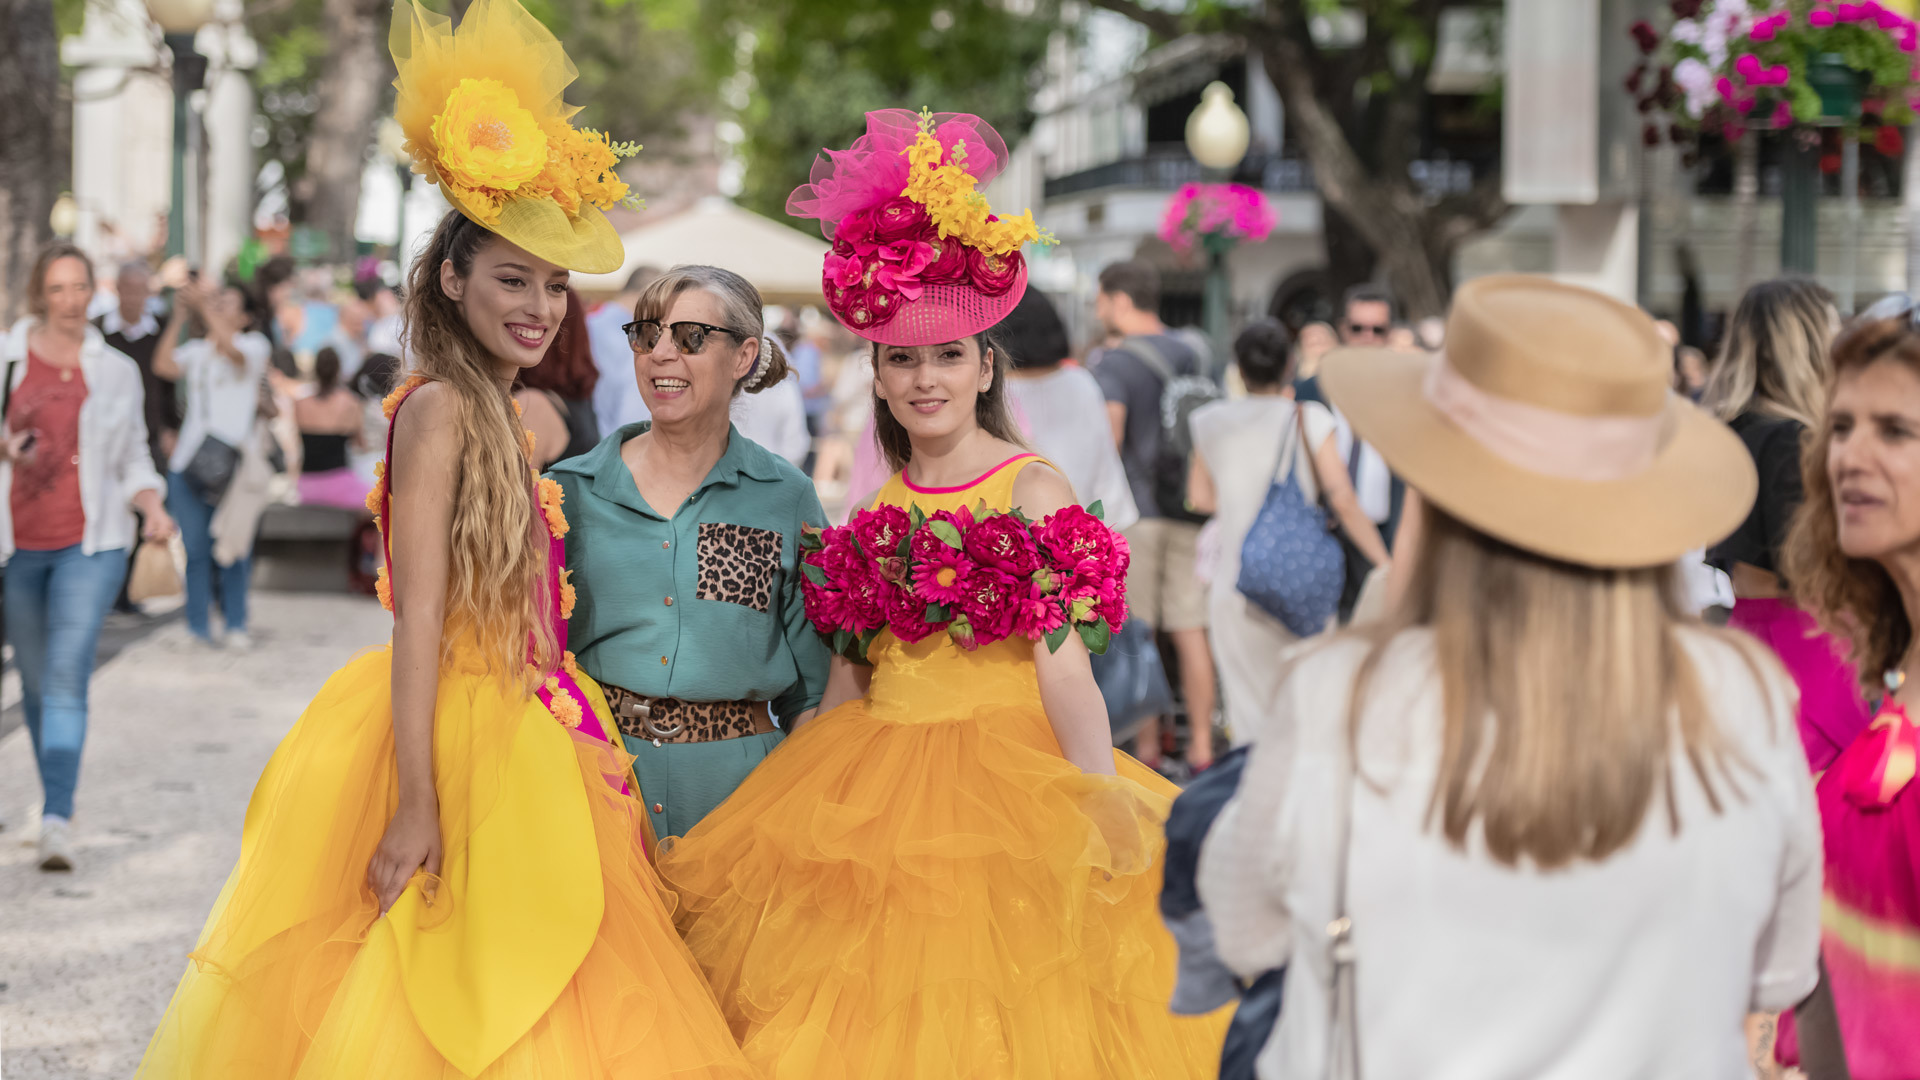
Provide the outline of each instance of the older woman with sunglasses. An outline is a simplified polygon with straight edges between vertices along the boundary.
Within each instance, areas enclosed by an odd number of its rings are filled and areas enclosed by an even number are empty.
[[[554,465],[571,529],[565,539],[572,580],[563,592],[571,647],[581,667],[602,685],[635,760],[635,772],[655,837],[682,836],[725,798],[792,728],[810,718],[825,688],[830,654],[804,617],[798,569],[800,532],[828,523],[811,482],[791,464],[743,436],[729,423],[730,404],[737,395],[777,385],[788,373],[784,350],[764,329],[761,298],[753,286],[729,270],[683,265],[654,280],[642,294],[626,331],[634,352],[635,375],[652,420],[623,426],[589,452]]]

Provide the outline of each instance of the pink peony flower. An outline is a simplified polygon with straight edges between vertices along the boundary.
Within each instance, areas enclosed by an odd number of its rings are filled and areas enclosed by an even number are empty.
[[[1024,595],[1025,589],[1012,577],[999,571],[981,567],[966,580],[966,591],[959,604],[960,610],[973,630],[976,640],[986,644],[1001,640],[1011,635],[1018,608],[1015,599]]]
[[[872,210],[875,239],[883,243],[905,240],[920,240],[933,227],[925,207],[902,194]]]
[[[887,598],[887,626],[902,641],[909,644],[921,641],[940,628],[925,619],[927,604],[905,589],[892,589]]]
[[[836,590],[803,580],[802,589],[804,607],[807,619],[821,632],[832,633],[848,627],[851,623],[851,610],[843,594]]]
[[[901,542],[906,539],[910,530],[910,520],[906,511],[898,506],[883,505],[878,507],[857,512],[852,517],[848,525],[859,542],[862,551],[870,558],[898,555]]]
[[[956,239],[935,237],[928,241],[934,251],[933,259],[920,274],[921,281],[931,285],[956,284],[966,280],[968,267],[968,248]]]
[[[1080,506],[1072,505],[1061,509],[1043,520],[1036,529],[1037,537],[1049,553],[1053,567],[1079,577],[1104,578],[1125,572],[1124,544],[1115,532]]]
[[[887,624],[892,594],[900,591],[874,575],[868,575],[860,579],[849,583],[843,591],[849,610],[848,629],[858,632],[879,629]]]
[[[1058,600],[1045,594],[1036,587],[1030,587],[1025,595],[1016,597],[1016,609],[1012,633],[1037,641],[1066,623],[1066,612]]]
[[[977,564],[995,569],[1014,577],[1027,577],[1040,565],[1040,556],[1034,540],[1027,527],[1009,514],[997,514],[980,521],[965,537],[965,551]]]
[[[844,242],[857,245],[874,241],[877,223],[870,207],[853,212],[842,219],[836,229],[834,239],[836,243]]]
[[[977,290],[989,296],[1000,296],[1011,290],[1018,279],[1024,263],[1023,256],[1017,251],[999,255],[991,255],[970,247],[967,251],[969,280]]]

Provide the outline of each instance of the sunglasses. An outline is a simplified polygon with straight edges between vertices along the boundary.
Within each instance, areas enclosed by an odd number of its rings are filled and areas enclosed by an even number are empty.
[[[1390,328],[1388,324],[1369,324],[1348,321],[1347,330],[1350,335],[1356,335],[1369,334],[1375,336],[1384,336]]]
[[[1884,297],[1860,311],[1854,319],[1856,323],[1885,320],[1905,316],[1915,327],[1920,327],[1920,310],[1914,297],[1903,293],[1894,293]]]
[[[664,330],[670,332],[675,347],[682,355],[696,355],[702,351],[710,333],[726,333],[738,340],[745,340],[746,335],[729,328],[691,321],[683,321],[665,325],[658,319],[646,319],[624,324],[622,328],[632,348],[649,353],[656,347]]]

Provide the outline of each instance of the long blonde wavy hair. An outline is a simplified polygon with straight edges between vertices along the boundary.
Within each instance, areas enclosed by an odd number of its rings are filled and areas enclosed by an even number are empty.
[[[1795,514],[1784,549],[1784,571],[1799,604],[1839,639],[1846,641],[1864,692],[1871,697],[1883,692],[1881,681],[1886,672],[1901,667],[1915,635],[1898,588],[1884,566],[1875,560],[1849,557],[1840,546],[1834,488],[1828,470],[1828,449],[1834,434],[1834,418],[1829,412],[1821,417],[1801,457],[1804,498]],[[1896,317],[1856,323],[1837,339],[1832,350],[1832,379],[1865,368],[1882,359],[1893,360],[1920,374],[1920,332],[1905,313]]]
[[[1828,349],[1839,327],[1833,294],[1820,284],[1803,278],[1780,278],[1753,285],[1742,298],[1728,326],[1723,348],[1701,396],[1704,409],[1725,423],[1749,411],[1794,420],[1811,429],[1824,412]]]
[[[524,432],[511,398],[496,376],[497,361],[476,341],[461,307],[441,290],[440,267],[447,261],[463,279],[471,274],[476,254],[495,236],[457,211],[449,211],[409,270],[405,308],[405,331],[415,373],[455,391],[461,463],[455,495],[447,605],[448,627],[442,638],[443,658],[462,636],[474,640],[490,672],[509,677],[530,693],[537,671],[551,671],[559,664],[547,578],[550,541],[541,518],[535,510],[529,457]]]
[[[1427,813],[1453,845],[1464,849],[1477,822],[1490,856],[1508,866],[1528,857],[1541,870],[1606,857],[1634,840],[1656,795],[1664,795],[1671,829],[1680,830],[1672,762],[1676,738],[1714,813],[1722,810],[1721,787],[1734,784],[1728,766],[1738,760],[1715,726],[1697,673],[1678,637],[1687,626],[1738,643],[1734,635],[1708,629],[1683,608],[1675,568],[1601,569],[1562,562],[1512,547],[1425,503],[1417,567],[1397,610],[1379,625],[1354,631],[1373,645],[1357,673],[1348,720],[1350,737],[1356,740],[1369,683],[1390,644],[1403,630],[1430,628],[1443,704],[1442,754]],[[1759,663],[1750,648],[1739,648],[1750,665]]]

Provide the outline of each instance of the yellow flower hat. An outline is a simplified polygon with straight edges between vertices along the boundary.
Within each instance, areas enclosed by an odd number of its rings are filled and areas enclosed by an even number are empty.
[[[566,105],[561,95],[578,73],[558,39],[515,0],[475,0],[456,31],[449,17],[407,0],[397,0],[388,42],[397,67],[395,117],[404,134],[413,170],[435,183],[462,214],[534,255],[568,269],[588,273],[608,273],[620,268],[624,254],[619,236],[601,211],[634,200],[613,170],[620,160],[638,151],[638,145],[611,142],[603,133],[573,127],[570,121],[579,108]]]

